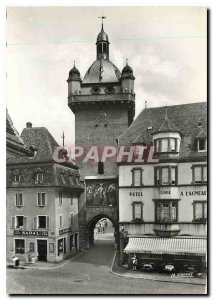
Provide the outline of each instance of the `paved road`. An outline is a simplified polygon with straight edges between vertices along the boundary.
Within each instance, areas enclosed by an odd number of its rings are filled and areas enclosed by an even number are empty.
[[[164,282],[160,282],[138,279],[125,278],[117,276],[111,273],[110,269],[115,251],[112,239],[109,234],[106,236],[101,234],[96,242],[95,247],[61,267],[48,270],[26,269],[22,270],[7,269],[7,292],[11,294],[15,293],[16,294],[202,294],[204,291],[204,287],[187,284],[181,284]]]

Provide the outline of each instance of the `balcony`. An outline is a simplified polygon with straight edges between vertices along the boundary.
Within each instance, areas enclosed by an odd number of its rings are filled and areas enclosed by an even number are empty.
[[[168,238],[173,237],[179,234],[180,231],[179,224],[169,223],[158,223],[154,224],[153,230],[157,236],[159,236],[163,238]]]

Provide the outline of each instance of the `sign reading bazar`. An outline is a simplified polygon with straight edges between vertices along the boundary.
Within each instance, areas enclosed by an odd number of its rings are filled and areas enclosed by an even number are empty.
[[[34,231],[18,230],[14,230],[14,235],[18,235],[29,236],[48,236],[48,231]]]
[[[65,234],[66,233],[71,232],[71,228],[67,228],[59,230],[59,235]]]

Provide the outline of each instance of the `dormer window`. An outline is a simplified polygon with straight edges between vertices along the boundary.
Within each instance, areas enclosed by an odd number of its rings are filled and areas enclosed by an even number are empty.
[[[44,183],[43,182],[44,177],[43,172],[37,172],[35,178],[35,183],[38,184]]]
[[[199,152],[203,152],[207,150],[207,139],[205,138],[198,138],[197,141],[197,151]]]
[[[17,169],[13,172],[13,176],[12,179],[13,183],[18,184],[20,181],[21,177],[18,170]]]
[[[177,138],[173,138],[169,137],[171,138],[159,138],[154,140],[155,152],[159,152],[166,153],[171,152],[178,153],[179,151],[178,143],[178,139]]]

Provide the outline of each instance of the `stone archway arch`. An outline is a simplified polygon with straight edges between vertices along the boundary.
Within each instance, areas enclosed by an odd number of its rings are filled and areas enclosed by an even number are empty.
[[[105,218],[111,221],[113,225],[114,229],[115,243],[115,247],[117,244],[118,226],[117,221],[116,221],[110,216],[106,214],[102,213],[101,213],[94,216],[88,220],[86,227],[87,240],[88,248],[94,245],[94,229],[97,222],[103,218]]]

